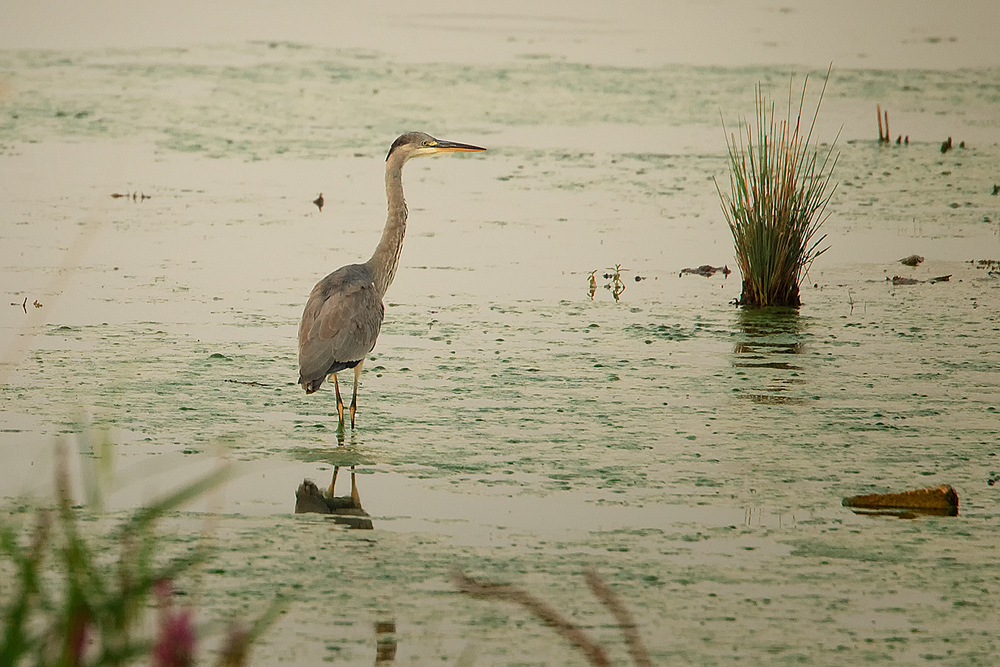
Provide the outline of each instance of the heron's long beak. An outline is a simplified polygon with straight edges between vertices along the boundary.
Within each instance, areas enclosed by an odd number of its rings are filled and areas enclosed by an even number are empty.
[[[436,152],[473,152],[484,151],[487,149],[472,145],[448,141],[444,141],[438,140],[436,144],[433,147]]]

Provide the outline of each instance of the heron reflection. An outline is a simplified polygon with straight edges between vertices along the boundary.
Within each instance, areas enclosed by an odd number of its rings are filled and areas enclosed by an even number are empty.
[[[372,530],[373,524],[370,515],[363,509],[358,491],[355,468],[351,465],[351,490],[348,496],[336,496],[335,487],[340,467],[335,465],[331,482],[325,493],[310,479],[304,479],[296,491],[295,514],[315,513],[332,515],[336,523],[344,524],[351,528]]]

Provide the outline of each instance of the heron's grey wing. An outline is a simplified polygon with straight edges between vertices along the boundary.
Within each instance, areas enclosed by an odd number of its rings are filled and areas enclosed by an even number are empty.
[[[329,373],[355,366],[374,348],[384,315],[384,305],[367,270],[361,265],[350,265],[329,275],[315,286],[306,305],[299,331],[299,360],[300,374],[299,383],[314,391]]]

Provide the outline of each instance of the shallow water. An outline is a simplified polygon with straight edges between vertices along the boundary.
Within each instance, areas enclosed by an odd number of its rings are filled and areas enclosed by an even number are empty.
[[[1000,157],[999,70],[834,70],[817,133],[827,142],[842,128],[826,252],[809,272],[800,313],[761,314],[734,309],[740,278],[678,276],[684,266],[735,264],[713,179],[728,177],[720,110],[731,128],[750,111],[757,80],[783,99],[789,67],[578,65],[543,55],[506,62],[415,65],[378,52],[252,42],[236,46],[1,52],[0,183],[6,200],[0,261],[8,302],[1,319],[0,485],[8,498],[47,493],[53,444],[90,425],[111,430],[120,488],[106,500],[113,517],[227,457],[239,460],[245,473],[219,496],[172,518],[167,540],[177,548],[206,531],[220,550],[197,595],[207,617],[242,613],[284,590],[297,602],[256,651],[259,662],[371,662],[374,620],[397,619],[400,661],[423,663],[474,656],[480,664],[583,663],[521,611],[456,595],[448,575],[453,567],[530,586],[611,645],[621,645],[609,618],[582,584],[581,569],[593,565],[630,602],[657,661],[666,664],[773,663],[989,662],[997,650],[999,503],[989,479],[997,474],[1000,277],[969,261],[1000,258],[1000,202],[991,194]],[[358,429],[338,438],[331,390],[307,398],[295,384],[295,329],[309,288],[330,269],[369,256],[384,218],[383,156],[391,137],[410,127],[489,147],[487,154],[411,162],[405,176],[411,223],[380,340],[362,378]],[[326,485],[334,465],[356,465],[362,502],[374,520],[375,532],[347,531],[317,516],[291,516],[294,490],[304,476]],[[839,504],[842,496],[943,484],[956,486],[962,502],[960,516],[902,520],[856,516]],[[875,103],[883,104],[910,145],[879,147],[873,140]],[[628,286],[617,303],[602,286],[590,299],[587,277],[618,265]],[[929,279],[949,273],[951,281],[893,287],[892,275]],[[967,146],[942,155],[939,143],[949,135]],[[917,269],[896,262],[914,252],[928,259]],[[813,73],[807,104],[815,102],[820,79]],[[322,190],[327,204],[321,213],[309,202]],[[145,201],[109,197],[122,192],[147,194]]]

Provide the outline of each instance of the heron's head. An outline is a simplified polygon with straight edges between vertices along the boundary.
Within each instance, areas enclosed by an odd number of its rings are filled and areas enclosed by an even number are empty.
[[[387,155],[387,161],[394,156],[399,156],[404,163],[408,158],[451,152],[474,152],[487,150],[477,146],[448,141],[439,140],[425,133],[419,132],[409,132],[398,137],[393,143]]]

